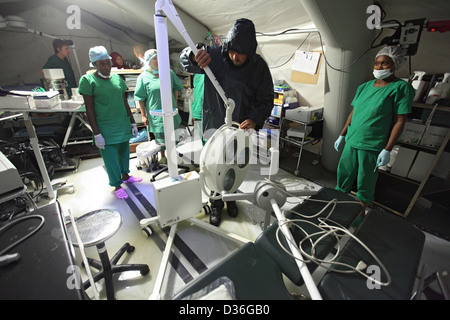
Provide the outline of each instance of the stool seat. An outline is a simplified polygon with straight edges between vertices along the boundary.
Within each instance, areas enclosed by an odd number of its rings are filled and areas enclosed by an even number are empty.
[[[116,253],[110,261],[105,245],[105,241],[112,237],[120,229],[122,222],[122,217],[118,211],[109,209],[99,209],[83,215],[75,220],[80,238],[84,246],[96,246],[101,261],[90,258],[87,259],[90,266],[98,270],[92,279],[96,282],[101,279],[105,279],[106,295],[108,300],[114,300],[115,298],[112,274],[127,271],[140,271],[141,275],[145,275],[149,273],[149,267],[145,264],[118,264],[118,262],[125,252],[130,253],[134,252],[135,247],[126,242]],[[74,230],[72,225],[68,225],[67,229],[74,245],[79,246],[76,239]],[[91,286],[90,281],[86,281],[82,284],[85,290]]]
[[[149,141],[141,143],[136,147],[136,155],[139,160],[143,161],[152,156],[156,154],[161,150],[161,146],[157,144],[155,140],[151,140],[153,141]]]
[[[105,241],[112,237],[120,228],[122,223],[122,219],[120,214],[118,211],[109,209],[101,209],[92,211],[76,219],[77,228],[79,232],[80,238],[83,243],[83,245],[87,247],[96,245]],[[79,246],[72,227],[70,226],[68,230],[74,245]]]

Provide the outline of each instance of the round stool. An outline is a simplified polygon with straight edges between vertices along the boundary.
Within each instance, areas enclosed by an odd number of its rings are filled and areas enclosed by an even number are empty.
[[[128,243],[124,244],[111,260],[109,259],[105,244],[105,241],[112,237],[119,229],[122,223],[122,219],[120,214],[117,210],[104,209],[100,209],[85,214],[75,220],[80,238],[84,246],[89,247],[95,245],[99,255],[100,261],[88,257],[88,264],[99,271],[93,277],[95,282],[103,278],[105,279],[105,284],[108,301],[115,299],[112,277],[113,273],[138,270],[142,275],[146,275],[149,271],[148,265],[144,264],[117,264],[118,261],[126,251],[131,254],[135,248]],[[73,227],[69,224],[68,231],[74,245],[78,246]],[[83,284],[85,290],[90,287],[90,282],[86,280]]]

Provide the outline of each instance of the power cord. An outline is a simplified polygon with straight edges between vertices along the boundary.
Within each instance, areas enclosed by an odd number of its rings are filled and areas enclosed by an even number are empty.
[[[33,235],[41,229],[45,222],[45,218],[40,215],[31,215],[18,218],[10,222],[4,226],[0,228],[0,235],[4,231],[21,222],[26,220],[33,219],[40,219],[41,221],[39,225],[33,230],[18,240],[1,251],[0,252],[0,267],[6,266],[13,262],[18,260],[21,256],[17,253],[11,254],[5,254],[10,250],[24,241]]]
[[[391,277],[387,269],[377,256],[360,240],[347,229],[338,223],[330,219],[330,217],[338,204],[350,204],[361,205],[359,201],[340,201],[333,199],[329,201],[317,199],[306,198],[303,200],[310,201],[323,202],[327,204],[315,214],[306,216],[292,210],[286,210],[282,211],[283,219],[279,224],[276,233],[276,238],[279,245],[286,253],[295,259],[307,263],[313,262],[329,271],[341,273],[357,273],[379,285],[383,286],[387,286],[391,284]],[[362,260],[358,262],[356,266],[341,262],[335,261],[341,251],[340,241],[345,238],[352,238],[377,262],[387,279],[385,282],[380,281],[363,272],[367,268],[367,264]],[[297,258],[291,253],[289,249],[284,246],[280,239],[279,233],[285,224],[298,229],[304,234],[304,238],[299,242],[298,247],[304,259]],[[326,260],[316,257],[316,248],[323,240],[330,236],[335,237],[337,244],[337,249],[333,256]],[[307,223],[315,227],[320,231],[310,234],[308,233],[295,222]],[[304,219],[287,219],[284,212],[290,212],[304,218]],[[276,188],[292,197],[294,196],[276,184],[268,181]],[[304,250],[304,243],[309,243],[311,253],[309,254]],[[324,217],[319,217],[326,210],[331,207],[330,212]],[[320,224],[305,219],[317,218]],[[331,268],[331,266],[338,266],[344,269]],[[313,240],[314,237],[319,237],[315,240]]]

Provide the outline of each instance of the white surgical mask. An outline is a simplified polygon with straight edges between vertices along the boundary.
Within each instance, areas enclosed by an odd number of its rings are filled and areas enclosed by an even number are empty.
[[[103,75],[100,71],[97,71],[98,75],[103,78],[106,79],[110,78],[110,76]]]
[[[374,69],[373,72],[374,77],[377,79],[383,79],[387,78],[391,75],[392,75],[391,69],[386,69],[378,70]]]

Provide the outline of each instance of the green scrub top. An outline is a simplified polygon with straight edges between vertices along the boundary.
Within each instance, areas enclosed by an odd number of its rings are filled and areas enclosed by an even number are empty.
[[[146,70],[139,75],[134,94],[134,99],[137,101],[145,101],[147,116],[149,124],[149,132],[158,133],[164,132],[163,117],[150,115],[150,110],[162,110],[162,105],[160,91],[160,79],[147,70]],[[183,87],[179,78],[172,70],[170,70],[171,80],[171,86],[172,90],[182,90]],[[174,129],[178,128],[181,122],[181,118],[179,114],[174,116]],[[174,95],[172,93],[172,103],[175,109],[177,106]]]
[[[201,120],[202,118],[202,114],[204,86],[204,79],[205,75],[203,74],[194,74],[193,79],[193,85],[194,89],[193,94],[193,100],[191,108],[192,119]]]
[[[48,60],[42,68],[43,69],[63,69],[64,75],[67,82],[67,89],[66,89],[69,96],[70,98],[72,94],[71,89],[72,88],[76,88],[77,84],[75,78],[74,72],[67,58],[65,58],[63,62],[59,57],[55,54],[48,58]]]
[[[379,151],[386,146],[392,127],[395,114],[407,114],[411,112],[412,102],[415,94],[412,86],[404,80],[398,78],[384,87],[374,87],[375,80],[367,82],[359,86],[352,104],[354,108],[351,123],[348,127],[346,138],[346,143],[357,149]]]
[[[78,92],[81,94],[94,97],[94,108],[96,120],[99,131],[104,138],[107,145],[116,144],[128,141],[132,138],[131,129],[131,122],[125,106],[123,95],[128,88],[122,78],[116,74],[111,74],[110,79],[101,79],[93,73],[83,75],[80,80]]]

